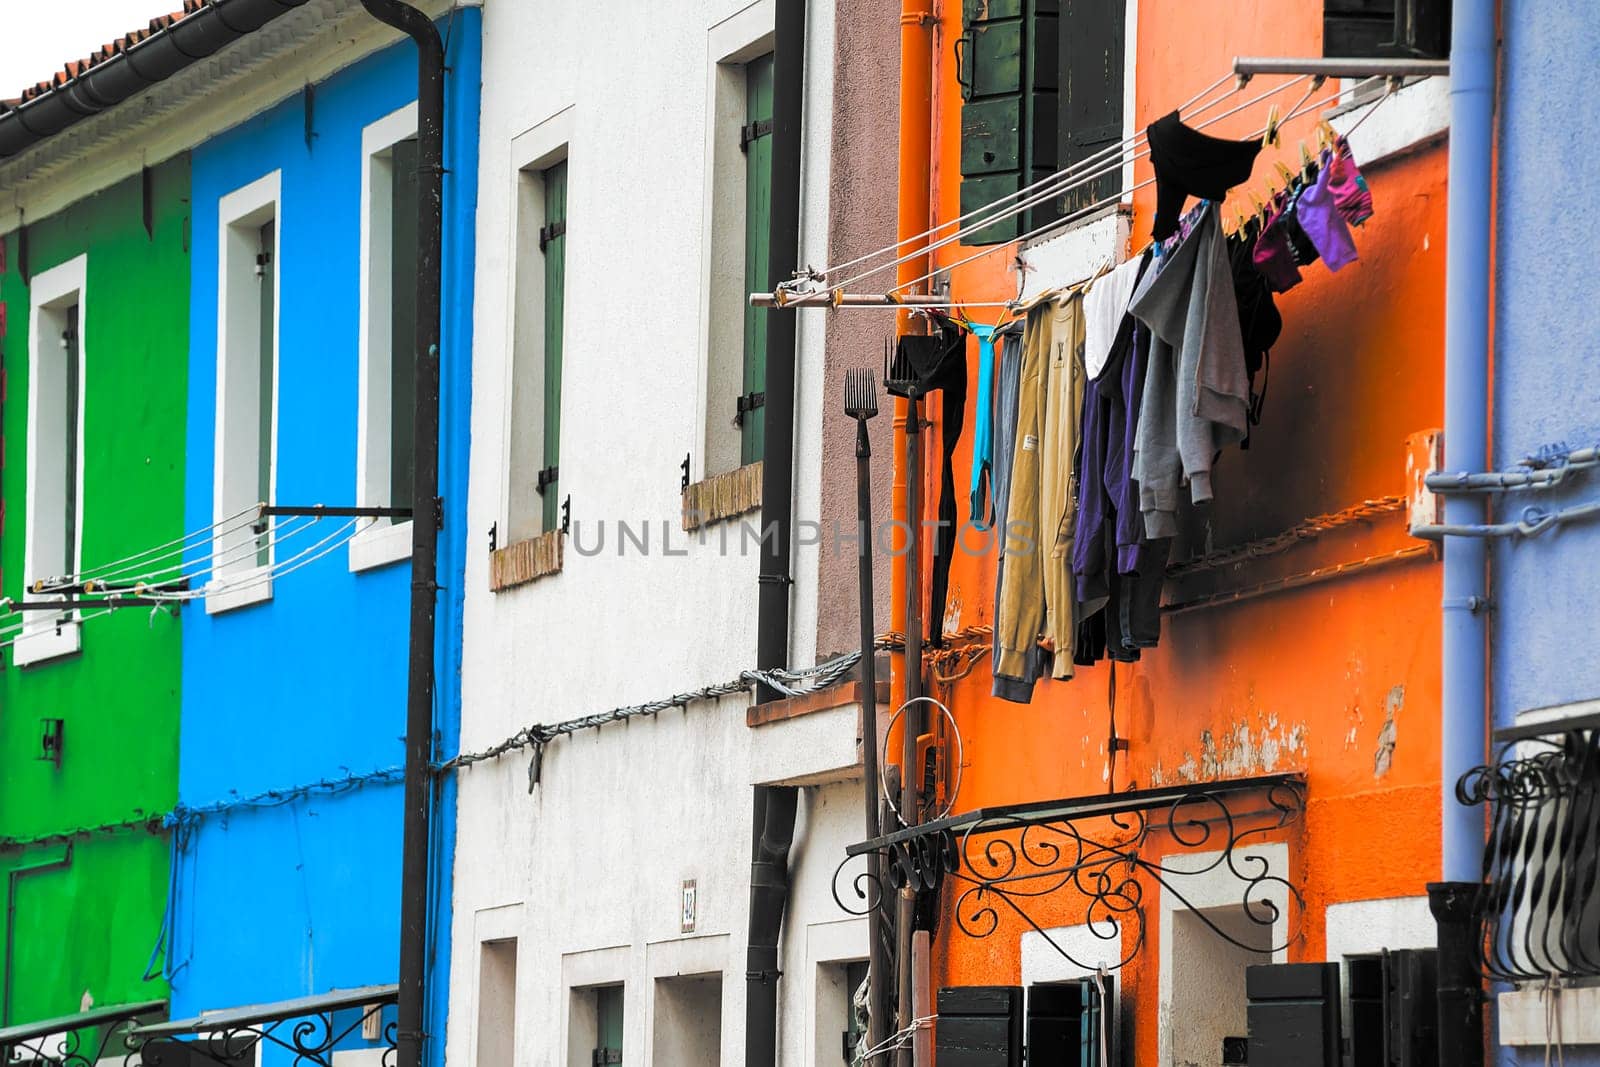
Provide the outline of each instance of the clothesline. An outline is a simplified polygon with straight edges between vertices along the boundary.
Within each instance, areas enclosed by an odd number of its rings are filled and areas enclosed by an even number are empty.
[[[802,290],[800,286],[824,280],[829,272],[808,270],[771,293],[751,293],[749,302],[755,307],[857,307],[886,308],[1017,307],[1016,302],[949,301],[943,298],[896,294],[950,271],[1052,230],[1089,217],[1154,183],[1152,177],[1060,218],[1054,219],[1005,242],[987,247],[952,263],[941,265],[882,294],[847,293],[846,285],[913,259],[917,259],[963,235],[1024,211],[1038,202],[1093,181],[1149,154],[1147,148],[1127,154],[1134,141],[1144,135],[1142,131],[1097,155],[1103,159],[1106,152],[1119,151],[1118,158],[1103,166],[1081,174],[1082,163],[1034,184],[1030,189],[1039,188],[1068,175],[1066,184],[975,223],[919,251],[862,272],[831,288]],[[1294,78],[1194,127],[1199,130],[1221,121],[1309,78],[1314,82],[1294,108],[1252,135],[1258,138],[1324,106],[1324,101],[1309,102],[1321,79],[1306,75]],[[952,223],[978,215],[1027,192],[1023,189],[965,214]],[[1371,81],[1384,79],[1374,76],[1340,91],[1334,98],[1361,90]],[[903,245],[904,241],[846,263],[859,263]],[[1387,97],[1387,93],[1347,132],[1354,132]],[[1227,94],[1199,109],[1204,111],[1225,99]],[[946,222],[922,235],[951,224]],[[1209,93],[1220,81],[1198,95]],[[1396,87],[1390,79],[1390,94]]]

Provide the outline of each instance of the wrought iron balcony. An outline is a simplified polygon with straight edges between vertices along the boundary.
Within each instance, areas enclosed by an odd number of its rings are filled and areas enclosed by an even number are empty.
[[[1556,723],[1530,724],[1495,733],[1502,745],[1494,762],[1468,772],[1456,785],[1462,804],[1489,804],[1491,829],[1484,856],[1482,888],[1478,908],[1481,925],[1479,952],[1482,971],[1488,978],[1519,982],[1600,977],[1600,715]]]

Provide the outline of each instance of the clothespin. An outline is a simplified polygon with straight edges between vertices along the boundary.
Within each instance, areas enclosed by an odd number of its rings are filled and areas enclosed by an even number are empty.
[[[1294,176],[1292,171],[1281,161],[1277,161],[1274,166],[1284,183],[1286,188],[1292,184]]]
[[[1263,148],[1278,144],[1279,108],[1275,102],[1270,108],[1262,144]]]
[[[1305,141],[1302,140],[1299,145],[1303,170],[1309,170],[1314,160],[1314,158]]]

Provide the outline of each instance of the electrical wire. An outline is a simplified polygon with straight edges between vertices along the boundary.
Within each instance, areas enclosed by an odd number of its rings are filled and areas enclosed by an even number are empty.
[[[96,577],[103,573],[127,563],[162,553],[171,554],[169,550],[209,536],[220,527],[257,514],[260,504],[220,519],[208,526],[185,534],[180,537],[107,563],[101,564],[77,574],[47,579],[51,583],[71,579],[83,580],[89,577]]]

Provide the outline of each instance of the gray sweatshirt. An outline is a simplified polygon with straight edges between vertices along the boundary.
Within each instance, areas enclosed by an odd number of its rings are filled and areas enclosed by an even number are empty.
[[[1138,485],[1147,538],[1176,536],[1180,484],[1187,482],[1193,504],[1212,500],[1211,473],[1215,453],[1246,435],[1249,388],[1232,276],[1216,203],[1204,208],[1189,233],[1155,270],[1148,271],[1131,299],[1129,310],[1152,330],[1151,351],[1135,441],[1133,476]]]

